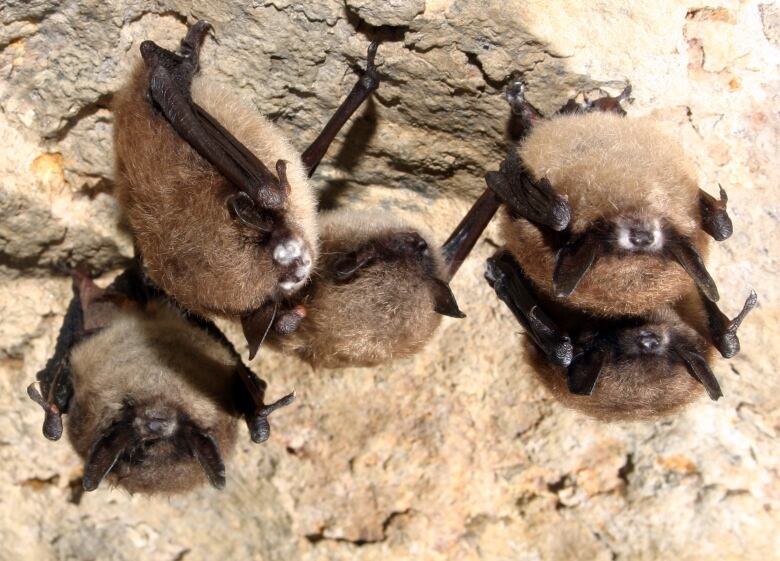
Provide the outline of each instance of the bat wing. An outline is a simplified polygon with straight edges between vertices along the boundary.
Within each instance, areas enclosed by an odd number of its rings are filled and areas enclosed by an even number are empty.
[[[562,334],[556,325],[540,306],[520,266],[508,252],[501,252],[487,261],[486,278],[500,299],[504,301],[535,343],[554,364],[566,367],[572,362],[573,350],[569,337]]]
[[[276,163],[278,178],[254,154],[202,107],[191,101],[191,81],[199,66],[199,48],[209,28],[205,22],[200,22],[190,29],[182,44],[187,47],[185,56],[180,56],[160,47],[151,41],[144,41],[141,46],[141,53],[150,73],[150,96],[177,134],[192,146],[194,150],[211,164],[240,191],[246,194],[260,209],[279,210],[285,206],[289,189],[285,173],[286,163],[281,160]]]

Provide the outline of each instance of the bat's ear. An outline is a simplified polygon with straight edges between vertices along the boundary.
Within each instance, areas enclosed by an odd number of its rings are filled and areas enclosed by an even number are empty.
[[[223,489],[226,483],[225,474],[225,466],[215,439],[210,435],[194,427],[186,433],[186,440],[191,452],[203,469],[211,485],[218,489]]]
[[[577,395],[590,396],[593,391],[608,354],[602,349],[595,349],[580,356],[574,359],[567,371],[567,383],[570,393]]]
[[[572,242],[568,243],[558,252],[553,277],[553,284],[555,295],[559,297],[569,297],[599,256],[601,252],[601,244],[595,235],[591,233],[584,233]]]
[[[362,248],[362,249],[344,254],[337,259],[332,267],[332,275],[335,280],[340,281],[347,281],[352,277],[362,268],[373,262],[377,255],[375,248]]]
[[[278,307],[278,302],[273,301],[264,303],[261,307],[251,311],[241,317],[242,329],[249,348],[249,360],[253,359],[267,335],[275,319]]]
[[[451,317],[461,319],[466,317],[464,313],[459,309],[456,299],[448,283],[438,278],[432,278],[433,287],[434,312]]]
[[[84,467],[83,488],[87,491],[95,490],[112,469],[121,455],[132,443],[135,435],[131,424],[125,422],[121,422],[112,426],[107,433],[97,439],[93,444]]]
[[[690,275],[706,298],[713,302],[717,302],[719,298],[717,286],[705,267],[703,260],[696,249],[688,238],[680,237],[675,237],[666,245],[674,258],[685,270]]]
[[[714,374],[710,368],[705,358],[698,352],[681,347],[675,347],[674,350],[685,363],[688,369],[695,379],[699,381],[704,387],[711,399],[716,401],[723,395],[719,384]]]

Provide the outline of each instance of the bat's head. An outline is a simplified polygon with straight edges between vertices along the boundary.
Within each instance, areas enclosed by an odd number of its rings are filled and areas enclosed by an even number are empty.
[[[120,312],[111,324],[74,347],[70,354],[74,390],[67,419],[69,439],[84,460],[84,489],[94,491],[104,480],[133,492],[154,493],[182,492],[207,483],[220,488],[226,483],[223,456],[232,452],[236,437],[237,414],[234,393],[236,378],[236,359],[229,349],[207,332],[189,323],[171,308],[161,307],[143,312]]]
[[[672,310],[664,309],[644,317],[605,322],[601,321],[574,335],[575,356],[563,377],[558,369],[554,375],[548,367],[542,375],[544,382],[565,404],[592,416],[605,420],[646,419],[663,416],[681,408],[701,396],[704,389],[714,401],[722,395],[718,382],[707,363],[712,354],[710,346]]]
[[[200,427],[177,405],[162,398],[136,402],[128,397],[113,418],[103,419],[105,426],[95,435],[85,461],[83,485],[88,492],[94,490],[106,479],[133,492],[172,492],[188,490],[207,481],[216,488],[223,488],[225,484],[225,468],[217,437],[213,431]]]
[[[512,213],[504,221],[504,233],[508,245],[532,280],[551,295],[562,298],[572,305],[602,315],[644,314],[654,308],[675,301],[691,288],[692,281],[714,302],[718,297],[714,282],[705,268],[702,257],[708,249],[708,240],[701,227],[700,191],[696,182],[696,175],[678,143],[660,131],[650,121],[627,119],[613,114],[593,113],[564,116],[546,121],[535,127],[520,149],[522,165],[537,183],[544,178],[555,192],[567,201],[571,210],[571,220],[565,232],[549,232]]]
[[[323,221],[320,265],[305,299],[307,314],[301,324],[299,336],[305,339],[304,354],[313,362],[323,365],[352,364],[374,364],[414,353],[426,343],[439,323],[441,315],[462,316],[444,275],[443,263],[439,250],[417,229],[396,221],[389,221],[385,214],[336,211],[330,213]]]

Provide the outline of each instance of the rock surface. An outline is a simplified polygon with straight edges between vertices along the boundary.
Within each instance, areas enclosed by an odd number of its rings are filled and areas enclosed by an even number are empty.
[[[778,154],[780,93],[777,6],[768,2],[726,0],[711,6],[684,0],[663,3],[429,0],[425,2],[348,0],[230,2],[226,0],[186,1],[10,0],[0,9],[0,311],[0,559],[187,559],[484,559],[488,560],[773,559],[780,557],[780,450],[780,379],[776,374],[778,326]],[[371,37],[385,38],[378,57],[385,80],[376,97],[340,138],[318,173],[324,205],[379,206],[435,228],[442,241],[483,185],[482,174],[501,160],[506,109],[501,93],[510,71],[524,71],[530,100],[548,112],[576,93],[605,88],[614,94],[628,81],[634,86],[633,115],[653,114],[683,140],[698,168],[702,186],[716,194],[718,182],[728,190],[736,234],[713,251],[710,265],[728,313],[733,314],[751,286],[759,292],[761,303],[742,330],[743,354],[714,365],[726,396],[717,403],[700,402],[679,416],[651,424],[598,424],[559,407],[532,378],[516,324],[482,279],[483,261],[495,249],[492,227],[452,285],[468,318],[447,321],[421,355],[375,369],[314,370],[294,359],[267,352],[253,365],[270,383],[274,397],[295,386],[300,399],[275,418],[272,440],[258,447],[246,439],[228,469],[228,488],[222,493],[207,489],[188,496],[150,499],[107,490],[80,497],[80,463],[65,441],[50,444],[40,434],[41,413],[23,392],[51,351],[70,290],[57,265],[86,266],[97,272],[115,271],[133,253],[112,196],[111,100],[146,37],[171,47],[197,17],[213,22],[219,41],[206,43],[202,73],[239,91],[287,131],[296,145],[305,148],[351,85]]]

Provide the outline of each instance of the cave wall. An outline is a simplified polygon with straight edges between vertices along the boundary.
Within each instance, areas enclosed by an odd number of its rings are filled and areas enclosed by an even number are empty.
[[[230,1],[6,0],[0,8],[0,449],[0,559],[306,559],[484,559],[488,560],[778,559],[780,385],[776,371],[778,324],[778,179],[780,16],[776,4],[752,1],[695,2],[390,0]],[[442,241],[484,186],[482,176],[502,159],[507,108],[501,93],[511,71],[524,72],[531,102],[550,112],[576,92],[619,91],[629,81],[634,88],[630,115],[653,115],[685,144],[707,191],[727,188],[736,234],[713,249],[709,267],[720,287],[724,311],[733,316],[752,286],[761,302],[741,331],[743,354],[713,366],[726,395],[717,403],[701,401],[680,415],[656,423],[598,424],[554,403],[531,374],[519,328],[482,278],[484,259],[494,251],[498,233],[491,227],[452,285],[467,319],[446,321],[422,354],[381,367],[317,371],[293,358],[266,351],[253,364],[278,397],[294,386],[299,400],[274,418],[272,440],[258,447],[245,437],[228,469],[228,488],[169,498],[147,498],[104,489],[82,497],[78,490],[81,465],[65,441],[50,444],[40,434],[41,412],[23,391],[50,354],[71,291],[61,266],[85,266],[106,276],[122,267],[133,251],[112,193],[111,98],[136,60],[143,38],[173,48],[189,24],[200,17],[213,23],[218,41],[206,40],[201,73],[236,90],[280,125],[303,150],[354,82],[370,37],[384,38],[377,57],[384,80],[374,99],[342,133],[316,175],[324,206],[380,207],[432,228]]]

